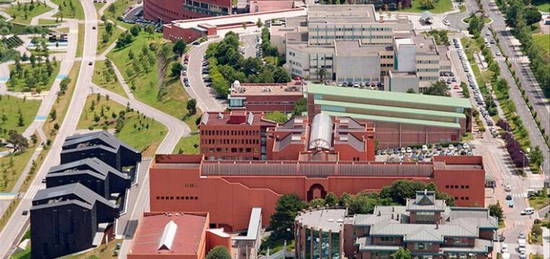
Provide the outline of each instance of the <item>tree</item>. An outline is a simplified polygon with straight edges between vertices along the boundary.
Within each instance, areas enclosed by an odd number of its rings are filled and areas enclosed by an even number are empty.
[[[423,9],[433,9],[435,7],[434,0],[419,0],[420,4],[420,8]]]
[[[498,201],[496,202],[498,203],[489,205],[489,212],[490,216],[496,217],[500,223],[503,219],[503,215],[504,216],[502,207],[501,207],[499,202]]]
[[[207,253],[206,259],[231,259],[231,256],[228,251],[226,247],[222,246],[216,246]]]
[[[137,25],[135,25],[130,28],[130,32],[134,37],[138,36],[138,35],[141,30],[141,28]]]
[[[174,62],[172,66],[171,67],[171,75],[174,77],[179,77],[181,74],[182,69],[183,71],[183,65],[177,62],[175,64]]]
[[[330,192],[325,196],[325,204],[330,207],[332,207],[337,206],[339,202],[338,199],[338,198],[334,193]]]
[[[415,90],[413,88],[409,88],[406,92],[407,93],[415,93]]]
[[[428,87],[424,93],[428,95],[447,96],[449,96],[445,82],[441,81],[436,81],[438,82],[432,83],[431,87]]]
[[[272,231],[271,236],[275,239],[293,240],[294,235],[294,221],[300,210],[304,209],[306,205],[297,195],[293,194],[285,194],[278,200],[276,205],[275,212],[271,217],[271,223],[268,229]]]
[[[541,20],[542,17],[541,14],[537,8],[537,7],[532,6],[527,8],[524,10],[525,21],[527,25],[531,25],[537,23]]]
[[[7,142],[13,145],[14,153],[21,152],[26,151],[24,150],[28,147],[28,143],[27,139],[20,134],[18,133],[14,130],[10,130],[8,136]]]
[[[173,47],[173,52],[179,56],[183,55],[184,51],[185,53],[186,46],[185,42],[182,40],[177,40]]]
[[[544,161],[544,157],[542,152],[539,146],[536,146],[529,154],[529,158],[532,163],[538,168],[542,165]]]
[[[193,115],[196,114],[196,107],[197,103],[195,99],[191,98],[193,99],[189,99],[186,105],[186,109],[187,109],[189,115]]]
[[[260,18],[259,17],[256,23],[257,27],[260,28],[264,25],[263,24]]]
[[[274,81],[277,83],[285,83],[290,81],[291,79],[289,74],[286,70],[281,67],[277,67],[275,70],[273,77],[274,77]]]
[[[305,98],[300,98],[295,104],[293,111],[293,114],[296,115],[300,115],[307,110],[307,99]]]
[[[400,248],[390,256],[394,259],[410,259],[412,258],[411,254],[409,250],[404,248]]]

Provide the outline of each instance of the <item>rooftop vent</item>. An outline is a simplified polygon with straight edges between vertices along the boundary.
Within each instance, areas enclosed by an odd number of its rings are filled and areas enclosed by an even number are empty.
[[[158,250],[171,250],[172,246],[178,226],[177,225],[174,221],[170,220],[165,226],[159,243]]]

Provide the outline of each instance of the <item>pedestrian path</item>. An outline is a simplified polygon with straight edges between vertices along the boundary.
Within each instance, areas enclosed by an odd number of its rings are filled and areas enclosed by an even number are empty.
[[[513,197],[518,198],[527,198],[528,196],[526,192],[522,192],[524,193],[513,193],[509,194]]]

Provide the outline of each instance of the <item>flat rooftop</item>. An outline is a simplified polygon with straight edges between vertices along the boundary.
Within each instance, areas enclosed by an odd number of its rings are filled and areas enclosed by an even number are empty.
[[[353,5],[315,5],[309,6],[307,14],[309,23],[371,23],[377,21],[374,5],[367,5],[355,4]]]
[[[322,210],[317,210],[302,212],[296,217],[296,221],[304,227],[314,229],[318,231],[329,232],[337,233],[343,230],[343,226],[346,215],[346,209],[320,209]]]
[[[269,96],[278,95],[303,96],[303,87],[301,82],[291,82],[289,83],[245,83],[233,84],[230,95],[233,96],[246,96],[253,95],[255,96],[262,95]]]
[[[387,49],[385,47],[375,46],[363,46],[359,40],[345,40],[343,41],[335,41],[335,49],[336,55],[341,56],[378,56],[380,51]]]

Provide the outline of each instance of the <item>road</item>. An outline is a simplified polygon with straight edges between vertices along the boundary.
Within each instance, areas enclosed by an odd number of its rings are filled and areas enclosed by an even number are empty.
[[[17,242],[28,223],[28,216],[23,216],[22,211],[30,209],[32,199],[36,193],[42,186],[41,180],[47,172],[50,166],[59,164],[59,154],[62,145],[66,137],[70,136],[76,128],[78,120],[74,118],[79,118],[84,106],[87,95],[90,91],[88,85],[92,78],[93,70],[93,66],[88,65],[88,62],[93,62],[95,58],[97,39],[97,31],[92,29],[92,25],[97,27],[97,14],[94,6],[91,0],[81,1],[83,6],[85,18],[85,30],[83,55],[79,73],[76,83],[74,94],[69,105],[68,111],[48,154],[40,167],[27,192],[22,195],[22,199],[6,226],[0,233],[0,239],[5,245],[0,246],[0,255],[7,257],[12,251],[13,247]]]
[[[188,94],[193,98],[197,100],[197,105],[203,112],[212,111],[225,111],[225,105],[223,101],[215,98],[214,90],[206,86],[203,81],[201,71],[202,73],[202,64],[203,58],[209,43],[216,41],[217,40],[212,40],[203,43],[197,46],[192,47],[189,52],[189,57],[190,55],[187,71],[190,87],[184,87]],[[185,85],[181,77],[182,85]]]
[[[490,26],[496,33],[500,41],[499,43],[502,48],[503,52],[508,58],[508,60],[512,63],[512,67],[516,74],[529,99],[529,101],[537,113],[542,125],[545,129],[545,134],[550,137],[550,102],[545,97],[542,91],[529,67],[520,61],[519,56],[512,46],[511,40],[513,37],[510,31],[506,30],[505,20],[502,13],[498,9],[497,5],[492,1],[482,1],[486,14],[494,21]]]
[[[522,120],[524,126],[528,132],[530,141],[532,147],[539,146],[545,159],[543,166],[543,171],[548,176],[550,176],[550,150],[546,144],[543,136],[540,131],[523,98],[520,91],[513,78],[505,62],[505,59],[496,55],[496,53],[500,51],[496,44],[490,44],[491,51],[500,69],[500,76],[507,81],[510,87],[509,92],[510,97],[515,104],[516,110],[517,113]],[[490,40],[488,41],[494,40],[492,34],[486,35],[489,31],[488,28],[484,28],[482,32],[484,36]],[[545,118],[546,122],[550,118]],[[541,117],[539,112],[539,118]]]

